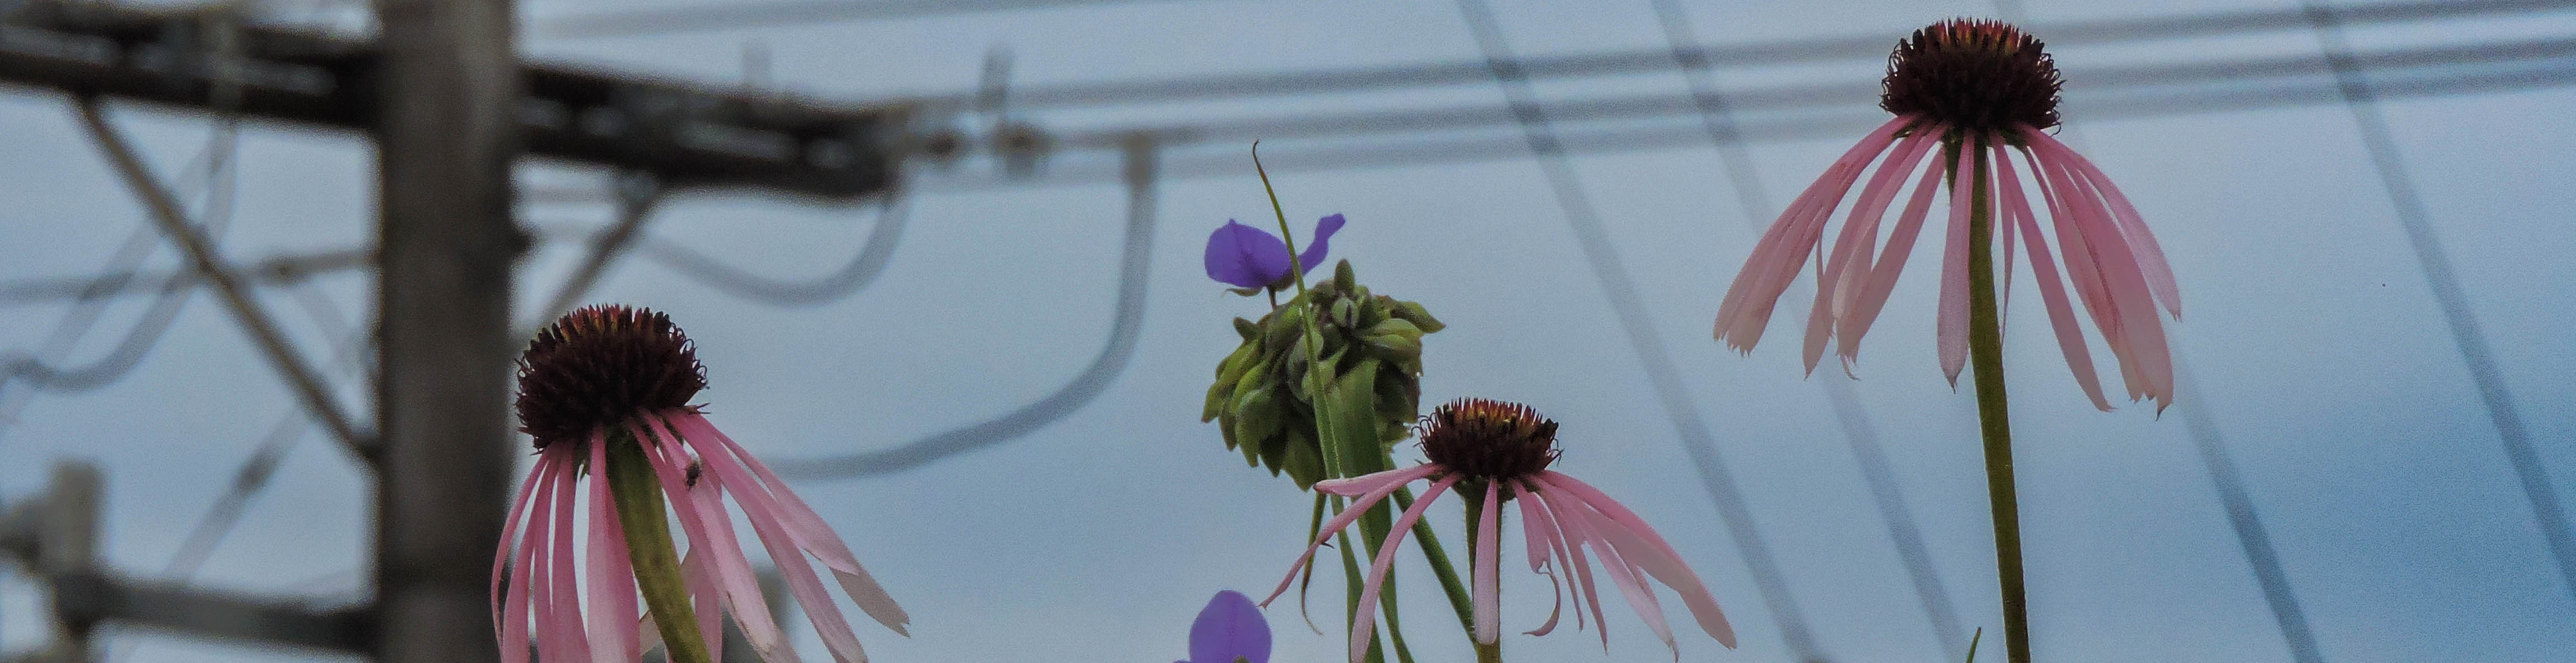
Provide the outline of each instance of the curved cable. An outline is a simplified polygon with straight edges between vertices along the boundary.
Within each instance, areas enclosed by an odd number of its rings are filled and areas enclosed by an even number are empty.
[[[836,301],[866,288],[881,274],[890,261],[908,218],[909,200],[898,192],[888,199],[881,210],[875,227],[857,254],[839,270],[812,280],[796,281],[774,279],[753,274],[678,243],[646,237],[638,248],[647,258],[703,284],[740,297],[780,306],[812,306]]]
[[[1594,207],[1574,175],[1572,165],[1545,112],[1535,102],[1527,75],[1518,68],[1490,7],[1481,0],[1457,0],[1462,14],[1521,128],[1530,153],[1534,155],[1619,323],[1678,434],[1681,448],[1690,457],[1739,552],[1791,655],[1800,662],[1825,661],[1743,496],[1677,371],[1643,304],[1636,283],[1627,272]]]
[[[1101,351],[1084,370],[1052,394],[1019,409],[985,421],[928,436],[891,448],[835,457],[778,462],[780,475],[809,479],[850,479],[900,473],[943,459],[1017,439],[1061,419],[1088,404],[1118,376],[1134,354],[1143,316],[1154,223],[1154,146],[1140,137],[1128,146],[1126,175],[1131,190],[1113,326]]]
[[[165,280],[145,313],[110,352],[85,364],[65,366],[46,361],[45,356],[65,354],[93,329],[116,293],[132,285],[137,269],[159,243],[156,233],[148,227],[139,229],[110,257],[107,267],[83,289],[72,310],[67,312],[37,351],[14,349],[0,353],[0,389],[12,382],[23,382],[42,392],[76,392],[92,390],[111,384],[129,374],[169,331],[194,294],[198,280]],[[218,123],[204,148],[179,180],[194,180],[202,190],[202,226],[210,237],[220,236],[230,224],[237,178],[231,162],[237,141],[237,123],[229,118]],[[11,421],[30,402],[25,397],[0,403],[0,422]]]

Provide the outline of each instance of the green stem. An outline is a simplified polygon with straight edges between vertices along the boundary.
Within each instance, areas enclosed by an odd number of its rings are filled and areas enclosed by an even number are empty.
[[[1986,183],[1988,168],[1985,151],[1964,140],[1955,149],[1974,149],[1975,167],[1966,179],[1971,189],[1969,232],[1969,346],[1981,427],[1998,564],[1998,576],[2009,663],[2031,663],[2023,557],[2003,366],[2002,340],[1993,255],[1992,204]]]
[[[712,659],[696,625],[676,553],[675,544],[667,526],[657,477],[639,442],[623,430],[613,431],[606,437],[607,476],[640,592],[665,644],[670,663],[707,663]]]
[[[1439,540],[1427,521],[1416,521],[1411,533],[1420,541],[1419,547],[1442,587],[1461,623],[1468,633],[1472,644],[1473,619],[1472,604],[1468,590],[1462,582]],[[1415,499],[1409,488],[1399,488],[1393,496],[1399,508],[1410,509]]]
[[[1384,452],[1342,455],[1342,447],[1360,442],[1342,440],[1336,433],[1330,395],[1332,378],[1321,356],[1310,356],[1307,374],[1319,441],[1328,471],[1339,477],[1354,477],[1394,467],[1392,457]],[[1323,311],[1311,298],[1306,298],[1307,285],[1293,235],[1275,191],[1258,159],[1256,140],[1252,157],[1277,221],[1299,297],[1315,310],[1303,317],[1303,333],[1310,353],[1320,353],[1324,345],[1316,320]],[[1412,530],[1466,630],[1473,645],[1472,603],[1442,547],[1428,524],[1418,520]],[[1372,558],[1388,533],[1395,508],[1409,509],[1414,499],[1409,489],[1400,488],[1395,496],[1398,504],[1391,506],[1382,503],[1361,519],[1362,532]],[[1382,590],[1381,594],[1389,629],[1400,655],[1405,654],[1399,630],[1394,592]],[[1351,568],[1353,584],[1360,581],[1355,568]],[[1372,660],[1382,659],[1382,655],[1373,647]],[[1391,589],[1393,573],[1391,569],[1386,583]],[[1350,596],[1355,611],[1356,591]],[[1365,441],[1375,447],[1375,440]]]

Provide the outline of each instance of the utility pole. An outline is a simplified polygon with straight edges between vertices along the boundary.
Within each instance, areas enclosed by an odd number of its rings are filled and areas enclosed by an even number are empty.
[[[513,221],[511,167],[520,150],[519,103],[523,82],[514,51],[512,3],[508,0],[376,0],[380,31],[374,131],[379,163],[379,323],[382,377],[376,391],[381,444],[376,523],[376,580],[379,623],[374,660],[384,663],[462,663],[497,660],[488,595],[489,564],[504,522],[512,454],[506,409],[513,343],[510,312],[514,264],[529,241]]]

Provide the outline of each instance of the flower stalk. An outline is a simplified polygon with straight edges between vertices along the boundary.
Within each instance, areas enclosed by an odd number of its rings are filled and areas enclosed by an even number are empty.
[[[604,454],[606,476],[638,587],[672,663],[711,663],[708,647],[697,628],[674,542],[666,522],[658,478],[640,443],[624,430],[610,431]]]
[[[1344,410],[1373,414],[1375,393],[1368,382],[1352,385],[1335,384],[1334,371],[1324,365],[1336,358],[1315,356],[1307,369],[1319,443],[1326,465],[1338,477],[1358,477],[1392,469],[1393,457],[1378,443],[1371,418],[1343,416]],[[1473,607],[1465,588],[1428,524],[1417,520],[1410,529],[1421,541],[1420,547],[1468,634],[1471,645],[1475,645]],[[1252,148],[1252,157],[1279,226],[1280,236],[1289,260],[1289,270],[1299,297],[1308,290],[1293,231],[1257,153],[1257,141]],[[1380,549],[1391,530],[1395,508],[1409,508],[1414,499],[1409,489],[1398,489],[1395,505],[1380,505],[1365,514],[1360,523],[1363,542],[1371,552]],[[1400,633],[1395,601],[1390,593],[1385,599],[1390,638],[1400,657],[1411,663]],[[1307,347],[1319,350],[1325,346],[1315,315],[1303,316],[1302,330]],[[1349,375],[1360,381],[1375,375],[1375,359],[1367,359]],[[1343,549],[1352,579],[1357,580],[1357,565],[1346,542]],[[1356,630],[1359,593],[1349,595],[1352,622]],[[1373,647],[1368,653],[1370,663],[1381,663],[1384,653]]]
[[[1962,179],[1971,192],[1968,247],[1969,255],[1969,348],[1982,437],[1998,566],[1998,576],[2009,663],[2031,662],[2022,549],[2007,400],[2003,371],[2002,338],[1993,255],[1992,188],[1987,152],[1961,139],[1950,147],[1955,156],[1960,149],[1973,151],[1974,167]]]

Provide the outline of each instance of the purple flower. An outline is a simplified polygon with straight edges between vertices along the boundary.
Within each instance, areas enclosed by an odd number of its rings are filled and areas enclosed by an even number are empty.
[[[1196,618],[1192,626],[1189,647],[1190,659],[1175,663],[1268,663],[1271,645],[1271,635],[1261,611],[1243,594],[1230,589],[1217,593]],[[1336,214],[1333,225],[1339,226]]]
[[[1205,254],[1205,270],[1212,279],[1242,288],[1281,289],[1291,278],[1287,246],[1280,238],[1265,231],[1230,220],[1210,235]],[[1333,214],[1320,219],[1305,250],[1297,258],[1296,264],[1308,272],[1326,259],[1329,238],[1346,223],[1342,214]]]

